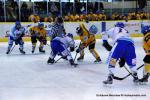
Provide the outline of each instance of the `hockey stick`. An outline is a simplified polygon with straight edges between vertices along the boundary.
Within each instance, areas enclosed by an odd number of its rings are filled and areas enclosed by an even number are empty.
[[[56,63],[61,59],[63,58],[61,57],[54,62],[55,63]]]
[[[12,52],[16,45],[14,45],[8,54],[10,54]]]
[[[51,45],[47,44],[45,45],[49,46]]]
[[[78,53],[76,51],[76,54],[73,60],[75,63],[76,58]],[[81,41],[79,45],[78,47],[80,47],[81,43]],[[76,45],[75,49],[77,47]]]
[[[119,80],[123,80],[130,76],[131,75],[133,74],[125,67],[125,68],[129,73],[129,74],[121,78],[116,76],[113,76],[114,79]],[[136,69],[138,70],[144,66],[144,64],[141,65],[141,66]]]
[[[75,58],[73,59],[74,63],[76,59],[78,53],[76,53]]]

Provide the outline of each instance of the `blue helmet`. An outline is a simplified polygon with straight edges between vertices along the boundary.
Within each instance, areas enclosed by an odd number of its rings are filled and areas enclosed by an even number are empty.
[[[16,20],[15,25],[21,25],[21,24],[18,20],[17,22]]]
[[[68,33],[67,36],[73,38],[73,34],[72,33]]]
[[[116,27],[124,28],[125,26],[123,22],[118,22],[115,24],[115,28]]]
[[[94,25],[93,25],[89,28],[89,32],[93,34],[96,34],[98,32],[98,28]]]
[[[44,23],[43,22],[39,22],[38,25],[38,27],[44,27]]]
[[[20,28],[21,27],[21,23],[18,21],[15,22],[15,27],[18,28]]]
[[[150,26],[146,25],[148,26],[143,26],[141,30],[142,33],[145,34],[148,32],[150,32]]]

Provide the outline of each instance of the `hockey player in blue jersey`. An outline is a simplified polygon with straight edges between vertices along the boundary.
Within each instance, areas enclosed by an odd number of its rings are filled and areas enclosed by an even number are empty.
[[[73,52],[75,48],[75,43],[73,39],[73,35],[70,33],[69,32],[66,36],[60,37],[59,36],[55,37],[52,41],[51,39],[51,50],[52,50],[49,58],[47,62],[48,64],[52,64],[55,63],[54,57],[55,59],[56,55],[59,55],[63,57],[61,58],[67,59],[70,63],[72,66],[77,66],[76,62],[75,64],[74,62],[70,52]],[[70,48],[70,50],[67,49]]]
[[[114,28],[109,29],[109,30],[102,33],[103,46],[109,51],[110,51],[110,54],[108,58],[108,64],[109,74],[107,80],[103,81],[104,84],[112,84],[113,82],[113,78],[115,71],[115,67],[118,60],[121,60],[119,61],[120,67],[123,67],[125,63],[126,62],[130,69],[133,76],[133,82],[137,83],[138,82],[139,82],[137,74],[136,65],[136,55],[135,51],[134,42],[130,37],[129,32],[125,29],[123,28],[125,27],[124,23],[120,22],[117,22]],[[108,40],[108,36],[113,39],[114,44],[112,48],[107,41]]]
[[[14,41],[16,46],[17,45],[19,44],[20,48],[19,46],[20,53],[25,54],[25,51],[23,50],[24,46],[24,42],[22,38],[25,34],[25,29],[21,24],[19,21],[16,21],[14,26],[12,28],[8,37],[8,46],[6,54],[9,54],[11,49],[13,45],[13,43]]]

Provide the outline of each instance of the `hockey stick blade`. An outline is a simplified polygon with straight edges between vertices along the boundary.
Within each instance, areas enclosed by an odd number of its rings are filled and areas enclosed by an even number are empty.
[[[127,77],[131,75],[131,73],[129,73],[129,74],[121,78],[116,76],[113,76],[114,79],[119,80],[123,80],[127,78]],[[141,66],[136,69],[138,70],[144,66],[144,64],[141,65]]]

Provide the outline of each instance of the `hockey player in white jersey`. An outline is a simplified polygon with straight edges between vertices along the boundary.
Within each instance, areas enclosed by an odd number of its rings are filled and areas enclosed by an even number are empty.
[[[24,42],[22,38],[25,34],[25,29],[21,24],[19,21],[16,21],[15,25],[13,26],[10,32],[8,39],[8,46],[6,54],[9,54],[11,49],[13,45],[13,42],[15,42],[15,45],[18,45],[19,43],[20,47],[19,46],[20,53],[25,54],[25,51],[23,50],[24,46]]]
[[[62,58],[69,60],[70,64],[74,66],[77,66],[76,62],[75,64],[74,62],[70,52],[73,52],[75,48],[75,43],[73,39],[73,35],[70,33],[69,32],[66,36],[60,37],[59,36],[54,38],[51,42],[51,50],[52,50],[49,58],[47,62],[48,64],[52,63],[51,64],[55,63],[54,57],[55,59],[56,55],[58,55],[62,56]],[[70,48],[70,50],[67,49]]]
[[[125,27],[124,23],[120,22],[117,22],[114,28],[109,29],[109,30],[102,33],[103,46],[109,51],[110,51],[110,54],[108,58],[108,65],[109,73],[108,77],[106,81],[103,81],[104,84],[112,84],[113,82],[113,78],[115,71],[115,67],[118,60],[120,60],[119,63],[120,67],[123,67],[125,65],[125,61],[126,62],[130,69],[133,76],[133,82],[137,83],[139,81],[138,79],[136,67],[136,55],[135,51],[134,42],[130,37],[129,32],[125,29],[123,28]],[[112,39],[114,43],[113,47],[111,47],[107,41],[108,40],[108,36]]]

